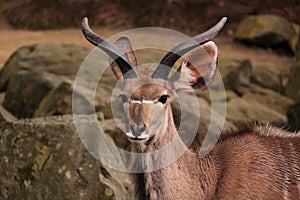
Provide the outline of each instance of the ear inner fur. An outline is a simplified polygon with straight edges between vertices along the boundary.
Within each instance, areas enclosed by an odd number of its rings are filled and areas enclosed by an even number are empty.
[[[188,88],[196,90],[202,90],[206,89],[213,79],[216,71],[216,66],[217,56],[218,52],[217,47],[214,42],[210,41],[200,47],[190,52],[182,62],[177,74],[177,81],[179,82],[177,90],[187,90]],[[176,78],[172,77],[172,80],[176,80]],[[189,86],[185,85],[189,83]]]
[[[131,65],[137,69],[137,60],[134,52],[130,41],[127,37],[123,36],[116,40],[114,44],[121,50],[129,61],[130,61]],[[111,56],[109,62],[111,63],[110,66],[113,72],[119,80],[123,75],[121,71],[120,68],[116,62],[112,60]]]

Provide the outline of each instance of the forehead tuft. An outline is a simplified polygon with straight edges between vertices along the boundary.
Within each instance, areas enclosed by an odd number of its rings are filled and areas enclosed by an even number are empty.
[[[147,84],[146,84],[136,89],[133,93],[132,97],[135,99],[136,99],[143,100],[141,99],[153,100],[159,97],[163,94],[167,92],[167,88],[166,87],[159,84],[151,83]]]
[[[170,93],[170,89],[168,89],[169,84],[168,81],[161,79],[153,79],[151,76],[156,67],[156,65],[148,65],[150,66],[143,65],[145,66],[141,66],[137,67],[138,78],[129,79],[125,79],[124,81],[123,90],[124,94],[133,99],[138,100],[154,100],[162,95]]]

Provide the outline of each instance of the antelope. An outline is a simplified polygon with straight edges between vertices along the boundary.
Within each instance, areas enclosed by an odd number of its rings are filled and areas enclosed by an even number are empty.
[[[290,134],[280,129],[255,125],[249,125],[232,132],[220,139],[206,157],[200,158],[197,152],[186,147],[182,141],[176,140],[174,147],[164,158],[168,158],[171,154],[179,149],[184,149],[184,153],[176,160],[170,164],[154,171],[146,171],[152,163],[162,161],[153,157],[133,161],[134,165],[138,165],[145,169],[145,172],[131,174],[136,190],[136,198],[141,199],[222,199],[230,200],[235,199],[300,199],[300,138],[298,133]],[[166,54],[156,68],[150,74],[150,69],[140,70],[131,43],[127,37],[121,37],[113,44],[91,30],[88,24],[88,19],[84,18],[82,24],[82,30],[85,37],[89,42],[102,50],[111,57],[110,67],[121,84],[122,90],[120,97],[123,103],[126,122],[126,135],[131,144],[133,152],[140,153],[156,152],[170,143],[179,135],[174,123],[170,102],[175,98],[177,93],[185,91],[200,91],[206,89],[209,83],[211,83],[216,72],[216,66],[218,51],[217,46],[211,39],[216,36],[226,22],[226,18],[222,18],[215,26],[205,32],[177,45]],[[169,78],[171,68],[181,59],[181,64],[176,73]],[[206,51],[206,55],[199,55],[192,51],[200,47]],[[188,60],[197,60],[193,64]],[[201,68],[196,65],[202,63]]]

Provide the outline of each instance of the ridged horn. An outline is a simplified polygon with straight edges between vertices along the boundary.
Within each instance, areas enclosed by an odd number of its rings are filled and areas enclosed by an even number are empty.
[[[152,78],[158,78],[162,79],[167,80],[169,72],[178,59],[183,55],[189,51],[203,44],[216,36],[223,27],[227,21],[227,17],[223,17],[218,23],[207,31],[192,38],[184,42],[179,44],[172,49],[165,55],[156,69],[152,74]]]
[[[123,75],[124,79],[131,78],[137,78],[137,74],[136,74],[129,61],[122,51],[112,43],[108,41],[99,35],[93,32],[89,26],[87,17],[84,17],[82,21],[82,31],[86,39],[92,44],[96,46],[102,50],[112,58],[118,65]]]

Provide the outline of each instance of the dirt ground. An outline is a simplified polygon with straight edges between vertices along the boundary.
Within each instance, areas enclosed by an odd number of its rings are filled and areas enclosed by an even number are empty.
[[[15,30],[8,27],[1,30],[1,25],[0,28],[0,68],[4,66],[5,62],[9,57],[12,53],[22,46],[27,45],[38,43],[44,43],[67,44],[71,43],[81,45],[91,49],[94,47],[87,42],[86,42],[79,28],[56,30],[37,31],[19,30]],[[271,50],[258,48],[254,47],[248,47],[242,44],[233,41],[232,37],[227,35],[225,32],[213,40],[218,44],[219,50],[219,55],[223,57],[229,56],[232,57],[237,57],[250,58],[254,62],[263,62],[272,63],[276,65],[280,68],[286,69],[292,65],[293,59],[292,57],[283,55],[279,55]],[[123,30],[114,30],[98,27],[100,28],[94,28],[95,32],[99,33],[105,37],[109,37],[113,35],[122,31]]]
[[[80,45],[92,49],[93,47],[86,42],[82,34],[80,29],[70,29],[58,30],[36,31],[21,30],[7,29],[2,29],[2,31],[0,27],[0,68],[3,67],[5,62],[14,51],[23,46],[28,45],[39,43],[46,43],[65,44],[69,44],[71,43]],[[95,31],[102,33],[104,37],[108,37],[119,31],[113,30],[115,31],[104,29],[96,29]]]

